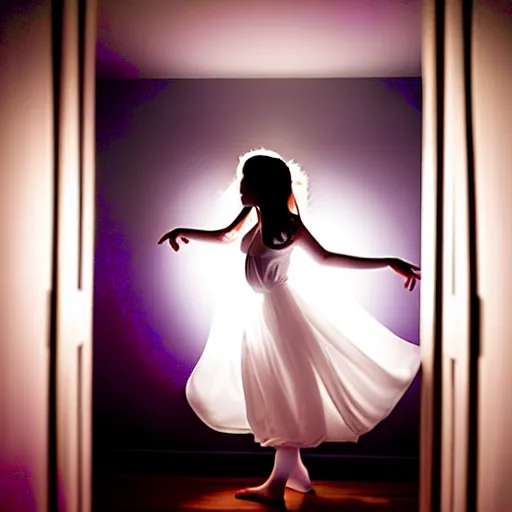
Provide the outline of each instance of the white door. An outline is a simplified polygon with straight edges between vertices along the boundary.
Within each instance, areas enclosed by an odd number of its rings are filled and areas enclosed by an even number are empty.
[[[478,357],[478,336],[479,306],[476,285],[476,232],[473,151],[472,86],[470,68],[471,48],[470,39],[472,3],[459,0],[449,0],[445,6],[445,48],[444,59],[445,73],[444,96],[444,171],[445,181],[444,194],[443,307],[442,357],[443,377],[442,412],[442,511],[465,512],[475,509],[474,455],[474,437],[476,398],[476,381],[475,362]]]
[[[22,512],[48,510],[48,477],[50,325],[51,316],[54,166],[53,145],[52,51],[51,44],[52,27],[50,2],[43,2],[24,10],[10,10],[2,3],[2,21],[0,27],[0,314],[0,510]]]
[[[424,371],[428,378],[424,382],[422,414],[421,495],[421,510],[466,511],[476,508],[476,467],[477,365],[479,354],[479,331],[480,311],[477,278],[476,204],[472,106],[471,53],[472,2],[457,0],[442,1],[424,2],[424,36],[423,61],[425,100],[424,109],[423,228],[423,272],[432,282],[425,281],[422,285],[422,344],[424,348]]]
[[[57,136],[58,215],[56,305],[56,382],[57,460],[59,512],[88,512],[91,507],[91,458],[92,314],[94,210],[95,201],[94,180],[94,106],[96,13],[95,2],[88,0],[65,0],[62,4],[61,18],[56,21],[57,26],[61,21],[60,78],[58,85],[58,129]]]
[[[512,11],[509,0],[480,0],[474,2],[472,43],[473,47],[473,59],[472,63],[475,157],[478,208],[477,213],[478,237],[478,282],[482,302],[477,435],[478,439],[478,459],[477,510],[484,512],[499,512],[512,509],[512,412],[511,401],[512,379],[512,269],[510,262],[512,251]]]

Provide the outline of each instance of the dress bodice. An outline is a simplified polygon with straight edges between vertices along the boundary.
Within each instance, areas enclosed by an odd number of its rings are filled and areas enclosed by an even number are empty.
[[[242,251],[246,253],[245,269],[246,279],[250,286],[257,292],[263,293],[267,292],[287,282],[288,277],[288,270],[290,262],[290,257],[294,242],[284,249],[273,249],[266,247],[263,243],[260,229],[257,226],[247,233],[242,241]]]

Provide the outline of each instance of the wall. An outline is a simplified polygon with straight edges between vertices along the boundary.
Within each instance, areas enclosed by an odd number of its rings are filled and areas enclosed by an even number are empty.
[[[478,1],[474,7],[472,40],[473,50],[472,73],[477,215],[478,267],[478,287],[482,302],[481,319],[481,336],[479,366],[478,425],[478,477],[477,510],[499,511],[508,508],[512,500],[512,492],[508,477],[512,470],[512,414],[510,408],[510,367],[512,359],[510,308],[512,301],[512,275],[508,263],[512,248],[509,234],[512,229],[512,175],[510,171],[512,160],[512,147],[510,143],[512,132],[512,99],[509,93],[512,87],[512,64],[509,53],[512,42],[512,13],[508,2]]]
[[[0,510],[47,511],[48,490],[47,469],[48,447],[49,355],[53,221],[53,118],[51,40],[51,19],[49,2],[10,2],[0,8],[0,102],[1,122],[0,152],[2,156],[0,178],[0,231],[2,243],[0,254],[0,309],[2,313],[0,325]]]
[[[191,244],[178,254],[155,244],[162,233],[175,226],[212,227],[231,220],[238,212],[236,208],[220,217],[215,214],[217,194],[231,183],[238,154],[263,145],[299,162],[308,173],[311,181],[310,227],[327,248],[362,255],[395,255],[419,263],[420,217],[421,112],[414,94],[419,82],[367,80],[217,80],[191,81],[101,80],[97,84],[97,208],[94,318],[94,433],[97,452],[119,449],[257,451],[251,436],[224,435],[212,431],[197,419],[185,401],[184,385],[205,344],[215,296],[206,270],[205,245]],[[418,344],[419,291],[406,292],[400,279],[388,271],[343,275],[361,302],[382,322],[400,336]],[[416,456],[418,447],[419,405],[419,377],[394,412],[356,445],[326,444],[315,452],[384,456]]]

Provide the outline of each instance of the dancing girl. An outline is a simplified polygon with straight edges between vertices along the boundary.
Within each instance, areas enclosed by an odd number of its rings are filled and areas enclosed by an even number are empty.
[[[237,491],[235,497],[282,506],[286,487],[305,494],[312,490],[309,474],[301,459],[300,448],[313,448],[325,442],[354,442],[388,416],[411,384],[420,367],[420,351],[418,346],[394,334],[353,302],[341,302],[335,314],[328,314],[295,288],[288,275],[291,253],[299,246],[321,264],[336,267],[362,270],[390,268],[401,277],[407,290],[412,291],[421,276],[419,267],[396,257],[368,258],[335,253],[323,247],[308,229],[299,213],[298,188],[306,179],[304,174],[291,176],[296,164],[284,161],[277,153],[262,150],[250,152],[241,157],[238,169],[242,210],[230,225],[220,230],[173,229],[162,236],[158,243],[168,242],[174,251],[193,240],[227,243],[237,240],[252,211],[256,211],[256,223],[242,238],[240,247],[245,256],[245,284],[250,292],[243,315],[227,310],[215,318],[203,352],[187,383],[186,394],[189,404],[202,421],[217,431],[231,433],[252,433],[256,442],[262,446],[275,448],[274,467],[268,479],[260,486]],[[241,302],[243,297],[233,297],[234,302]]]

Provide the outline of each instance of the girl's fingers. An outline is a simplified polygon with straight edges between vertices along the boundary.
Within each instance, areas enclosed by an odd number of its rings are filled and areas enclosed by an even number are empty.
[[[415,269],[417,268],[413,266],[411,266],[408,271],[408,275],[413,278],[416,279],[421,279],[421,272]]]
[[[401,267],[395,268],[395,271],[400,275],[405,278],[404,287],[410,291],[413,291],[416,285],[416,281],[421,279],[421,274],[418,267],[411,264],[408,264]]]

